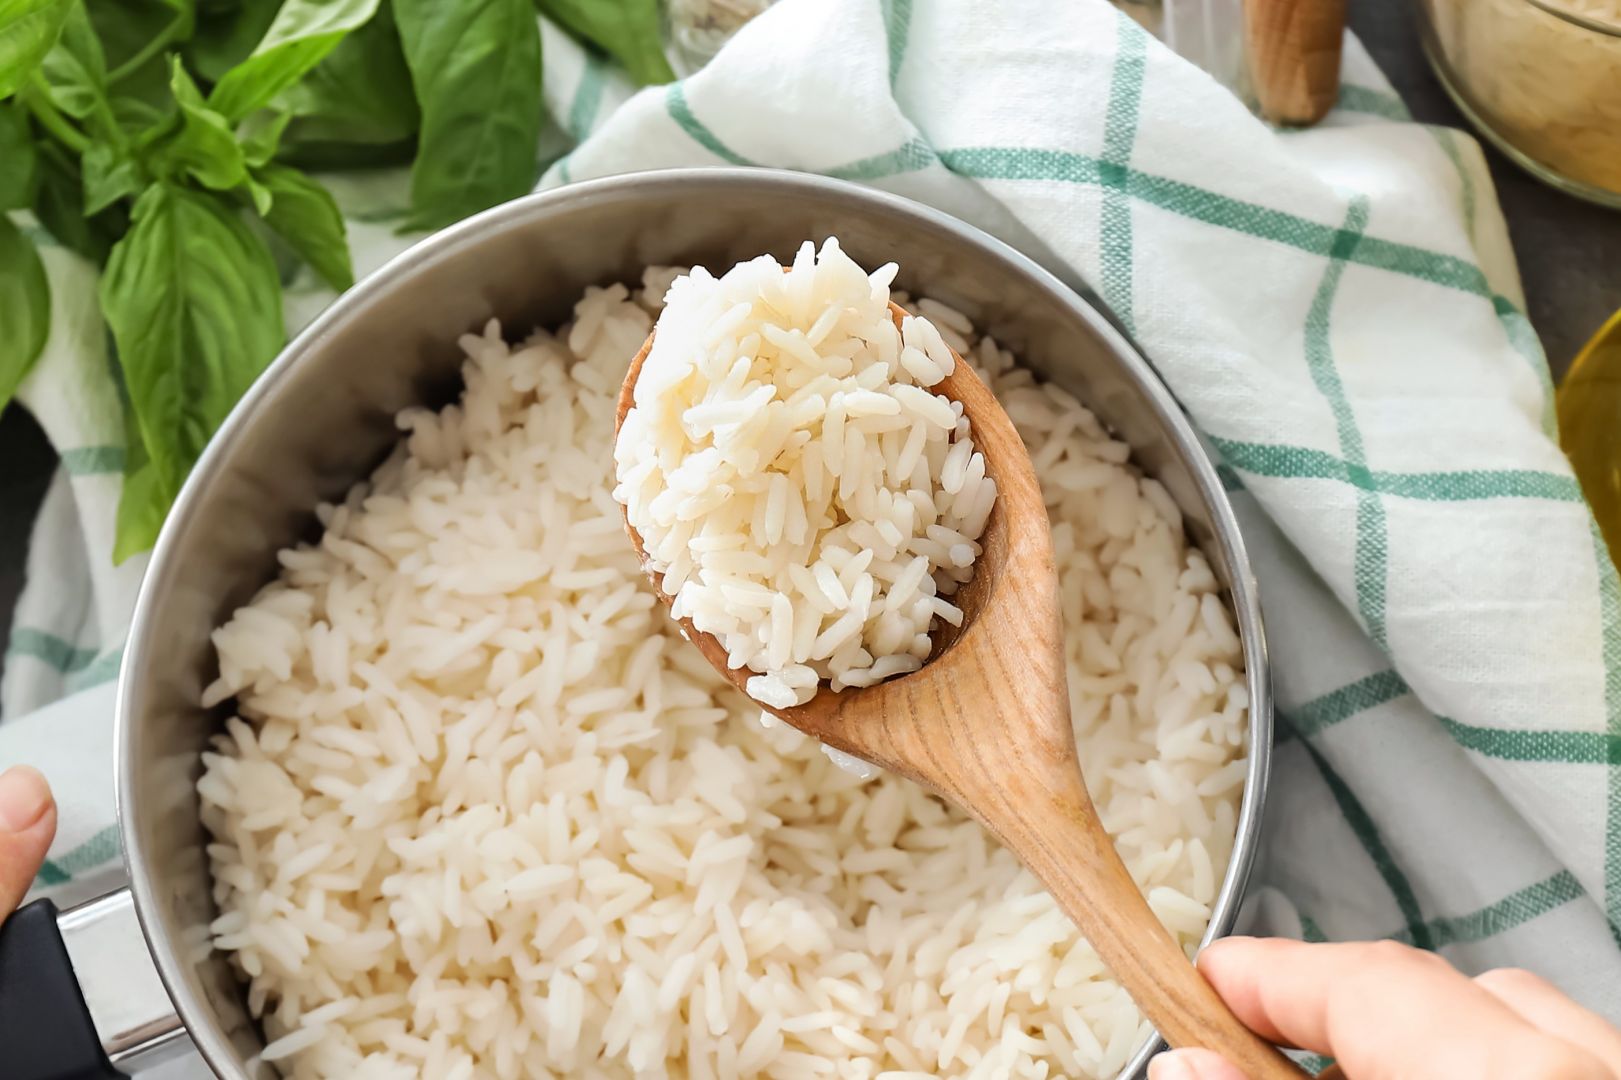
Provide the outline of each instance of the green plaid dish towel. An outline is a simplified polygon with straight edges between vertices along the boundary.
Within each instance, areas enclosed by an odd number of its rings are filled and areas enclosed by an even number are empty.
[[[1621,598],[1608,554],[1554,437],[1549,369],[1527,320],[1507,234],[1478,147],[1467,136],[1414,123],[1364,52],[1349,40],[1341,104],[1320,128],[1284,133],[1255,120],[1233,95],[1101,1],[786,0],[749,25],[708,67],[682,82],[633,93],[627,80],[545,24],[546,98],[559,150],[541,187],[636,170],[719,164],[785,167],[854,180],[940,207],[1081,276],[1134,336],[1206,438],[1243,523],[1264,596],[1280,714],[1266,835],[1246,917],[1256,930],[1312,939],[1392,937],[1441,952],[1468,971],[1515,964],[1539,971],[1612,1020],[1621,1021]],[[63,250],[45,253],[55,307],[48,353],[21,393],[63,459],[38,523],[0,694],[0,764],[29,760],[50,774],[63,800],[62,832],[39,889],[73,898],[118,878],[112,801],[111,686],[142,561],[114,569],[109,557],[122,454],[119,410],[100,374],[107,360],[90,269]],[[393,225],[404,202],[404,177],[330,178],[348,215],[357,271],[371,270],[407,245]],[[289,327],[301,326],[332,298],[312,277],[288,284]]]

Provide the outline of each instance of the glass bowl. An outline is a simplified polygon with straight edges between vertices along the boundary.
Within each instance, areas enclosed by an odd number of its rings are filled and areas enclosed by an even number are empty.
[[[1621,208],[1621,0],[1416,0],[1425,50],[1441,82],[1474,126],[1512,160],[1555,187],[1604,205]]]

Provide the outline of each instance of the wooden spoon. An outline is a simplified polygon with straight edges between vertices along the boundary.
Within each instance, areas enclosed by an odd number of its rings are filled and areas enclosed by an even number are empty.
[[[1232,1015],[1149,908],[1096,814],[1081,775],[1069,706],[1057,577],[1047,512],[1028,453],[1009,416],[969,366],[954,354],[955,370],[932,389],[963,405],[975,443],[999,489],[972,580],[952,598],[965,614],[961,628],[941,627],[929,660],[920,671],[868,687],[831,691],[826,684],[803,706],[766,710],[827,745],[919,782],[961,806],[1008,846],[1041,880],[1158,1030],[1172,1045],[1206,1047],[1220,1053],[1253,1080],[1297,1079],[1305,1074]],[[740,692],[752,671],[730,668],[721,642],[681,618],[684,634]],[[618,402],[616,431],[634,403],[634,388],[653,343],[651,333],[627,371]],[[627,518],[627,532],[663,603],[673,603]],[[907,313],[891,303],[897,325]]]

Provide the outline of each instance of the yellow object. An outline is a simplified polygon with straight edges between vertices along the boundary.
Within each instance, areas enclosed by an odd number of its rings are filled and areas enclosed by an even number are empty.
[[[1559,387],[1556,399],[1561,445],[1568,456],[1600,526],[1612,556],[1621,565],[1621,471],[1621,311],[1616,312],[1580,352]]]

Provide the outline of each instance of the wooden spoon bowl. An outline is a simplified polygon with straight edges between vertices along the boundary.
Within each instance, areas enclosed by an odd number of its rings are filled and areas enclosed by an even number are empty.
[[[1069,706],[1064,637],[1048,514],[1030,457],[1006,411],[969,365],[953,352],[954,370],[931,389],[961,403],[999,494],[986,526],[972,580],[952,598],[965,614],[960,629],[945,625],[934,634],[934,649],[921,670],[867,687],[833,691],[824,683],[809,703],[789,708],[760,707],[828,745],[913,780],[954,802],[983,824],[1041,880],[1165,1039],[1173,1045],[1213,1048],[1254,1080],[1304,1076],[1296,1066],[1234,1018],[1149,908],[1099,820],[1082,779]],[[731,668],[722,643],[682,617],[682,632],[729,682],[743,692],[752,670]],[[634,388],[655,339],[651,333],[630,364],[617,404],[616,431],[634,404]],[[626,529],[661,602],[673,603],[628,517]],[[897,326],[908,313],[891,302]]]

